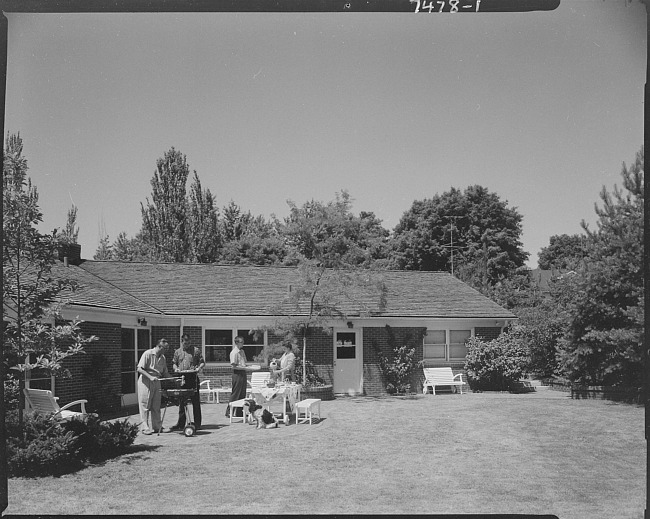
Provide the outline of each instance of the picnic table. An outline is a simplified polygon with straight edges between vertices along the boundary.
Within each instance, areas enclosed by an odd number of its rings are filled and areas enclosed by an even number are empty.
[[[287,409],[287,403],[291,413],[295,413],[295,409],[296,403],[300,401],[300,395],[301,385],[294,383],[280,383],[272,387],[253,388],[251,392],[251,397],[255,400],[257,404],[267,407],[272,412],[271,406],[277,402],[282,402],[282,406],[281,419],[285,425],[289,423],[289,415]]]

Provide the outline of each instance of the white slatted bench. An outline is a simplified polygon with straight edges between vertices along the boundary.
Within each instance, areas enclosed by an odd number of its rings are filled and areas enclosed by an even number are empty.
[[[429,387],[431,387],[434,395],[436,394],[435,386],[449,386],[453,388],[459,387],[461,395],[462,393],[463,380],[461,372],[454,376],[451,367],[442,367],[440,368],[423,368],[425,379],[423,386],[423,393],[426,394]]]
[[[300,423],[300,419],[301,409],[304,416],[302,419],[303,423],[309,421],[310,426],[312,423],[312,419],[313,415],[317,415],[320,422],[321,417],[320,412],[320,407],[321,399],[306,399],[299,402],[295,405],[296,420],[296,424]]]

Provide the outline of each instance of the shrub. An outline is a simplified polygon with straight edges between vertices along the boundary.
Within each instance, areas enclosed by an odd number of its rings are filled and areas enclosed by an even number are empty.
[[[9,375],[4,381],[4,407],[5,411],[16,410],[19,408],[19,381]]]
[[[10,476],[39,476],[64,474],[80,468],[88,461],[99,461],[123,454],[134,441],[138,433],[138,425],[130,424],[127,420],[112,422],[100,422],[98,415],[89,415],[84,419],[73,419],[65,421],[52,420],[47,416],[36,413],[29,413],[25,415],[23,428],[18,423],[17,411],[8,412],[6,420],[8,472]]]
[[[78,437],[72,431],[66,431],[59,422],[50,420],[48,416],[41,415],[37,413],[25,416],[24,425],[22,431],[18,424],[17,413],[12,411],[6,415],[7,437],[7,465],[9,476],[16,476],[60,475],[79,468],[80,466]]]
[[[96,437],[94,437],[94,451],[92,451],[91,457],[106,459],[114,457],[124,453],[133,443],[138,434],[139,430],[138,425],[129,423],[127,419],[122,421],[106,422],[100,424],[100,429]]]
[[[515,329],[530,352],[530,361],[529,372],[544,377],[551,377],[560,373],[557,360],[558,344],[566,328],[564,318],[557,306],[549,303],[545,303],[533,308],[522,308],[515,311],[519,318],[519,322],[515,325]]]
[[[295,375],[297,382],[301,384],[305,387],[322,387],[330,384],[325,379],[321,377],[316,368],[311,361],[307,360],[305,363],[306,380],[303,380],[302,373],[302,358],[296,355],[295,366]]]
[[[138,425],[130,424],[127,420],[111,422],[101,422],[97,415],[92,414],[87,416],[85,420],[71,420],[64,422],[63,427],[76,435],[79,439],[79,453],[81,458],[96,461],[107,459],[124,453],[134,441],[138,433]]]
[[[395,335],[390,326],[386,325],[388,337],[387,341],[392,350],[393,355],[392,359],[382,353],[376,342],[372,343],[379,360],[379,366],[385,382],[386,391],[390,394],[399,393],[405,393],[410,391],[413,373],[416,367],[422,366],[423,361],[415,361],[415,356],[416,350],[413,346],[413,337],[409,333],[403,340],[405,343],[398,347]]]
[[[468,351],[465,363],[465,367],[470,387],[477,390],[507,390],[514,389],[515,383],[521,379],[529,364],[528,350],[524,345],[522,338],[516,329],[505,333],[491,341],[485,342],[472,336],[467,343]]]

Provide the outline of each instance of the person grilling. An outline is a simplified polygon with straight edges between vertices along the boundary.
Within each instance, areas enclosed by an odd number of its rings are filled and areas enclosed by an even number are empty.
[[[196,383],[195,387],[198,388],[200,383],[198,375],[205,365],[205,362],[200,349],[192,346],[191,339],[187,333],[183,333],[181,340],[181,346],[175,350],[173,358],[173,368],[174,372],[187,371],[196,371]],[[191,398],[195,429],[198,430],[201,428],[202,420],[200,393],[196,391]],[[181,401],[179,404],[179,410],[178,421],[170,430],[183,430],[186,424],[186,418],[185,403]]]

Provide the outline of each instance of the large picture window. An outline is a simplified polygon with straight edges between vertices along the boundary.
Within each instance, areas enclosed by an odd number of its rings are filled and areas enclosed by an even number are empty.
[[[446,330],[428,330],[424,338],[424,342],[423,353],[424,359],[445,360],[446,358]]]
[[[428,330],[423,340],[423,360],[440,361],[464,360],[467,354],[466,342],[471,336],[471,330]]]
[[[221,363],[229,363],[230,353],[236,336],[240,336],[244,338],[244,351],[249,362],[253,360],[262,350],[265,344],[266,334],[262,333],[257,336],[248,329],[232,328],[226,329],[205,329],[205,358],[206,362]]]
[[[450,360],[465,359],[467,352],[466,342],[471,336],[471,330],[450,330],[449,357]]]

